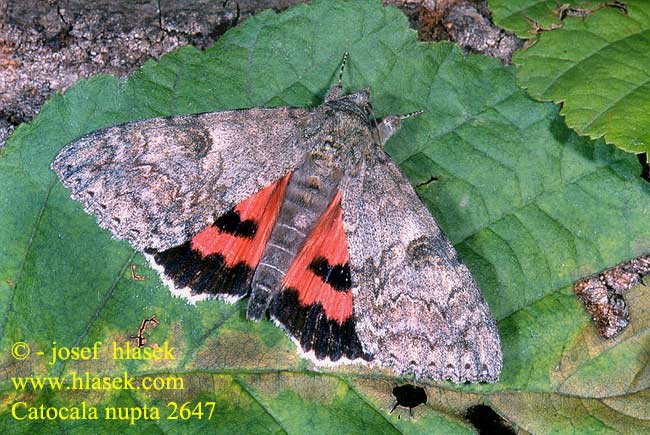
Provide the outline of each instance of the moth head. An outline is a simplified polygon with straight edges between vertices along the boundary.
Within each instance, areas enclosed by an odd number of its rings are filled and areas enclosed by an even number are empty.
[[[370,89],[365,89],[343,96],[325,103],[330,106],[348,113],[352,113],[357,115],[367,122],[371,119],[372,111],[372,107],[370,103]]]
[[[358,91],[354,93],[347,95],[344,98],[350,101],[360,107],[365,108],[370,106],[369,101],[370,89],[363,89],[365,90]]]
[[[326,110],[330,117],[332,114],[343,131],[349,131],[358,125],[368,126],[374,124],[374,117],[372,113],[372,107],[370,103],[370,89],[365,89],[330,100],[326,100],[324,104]]]
[[[369,105],[371,89],[367,87],[349,94],[344,94],[342,84],[338,83],[333,86],[325,97],[325,102],[340,102],[344,104],[353,104],[362,107]]]

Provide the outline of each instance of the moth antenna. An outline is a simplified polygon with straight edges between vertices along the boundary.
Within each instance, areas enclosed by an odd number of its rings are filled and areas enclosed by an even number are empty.
[[[415,116],[419,115],[424,113],[424,110],[420,110],[401,115],[397,115],[397,117],[401,120],[402,120]]]
[[[336,100],[343,96],[343,88],[342,83],[343,75],[347,61],[349,56],[349,52],[345,50],[343,57],[340,67],[339,71],[337,84],[333,85],[329,90],[325,97],[325,102]]]
[[[345,50],[343,57],[340,68],[338,78],[338,85],[342,86],[342,81],[343,75],[347,61],[349,56],[349,52]]]

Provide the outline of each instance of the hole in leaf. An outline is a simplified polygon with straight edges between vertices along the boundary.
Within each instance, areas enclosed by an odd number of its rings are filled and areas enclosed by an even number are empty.
[[[414,407],[416,407],[427,402],[427,395],[424,388],[411,384],[406,384],[393,387],[392,393],[396,400],[395,404],[391,410],[391,412],[398,406],[408,408],[410,413]]]
[[[473,426],[478,430],[479,435],[515,435],[516,433],[512,428],[509,423],[498,414],[491,408],[485,405],[476,405],[467,409],[466,415],[466,419],[470,421]]]

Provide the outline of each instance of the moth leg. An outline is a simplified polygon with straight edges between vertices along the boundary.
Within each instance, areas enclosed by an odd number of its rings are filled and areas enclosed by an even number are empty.
[[[381,145],[384,145],[388,140],[400,127],[401,120],[414,116],[422,114],[424,112],[421,110],[402,115],[395,115],[387,116],[377,123],[377,132],[378,130]]]
[[[340,67],[337,84],[333,85],[329,90],[325,97],[325,102],[336,100],[342,97],[343,95],[342,78],[349,54],[347,51],[344,54],[342,62]]]

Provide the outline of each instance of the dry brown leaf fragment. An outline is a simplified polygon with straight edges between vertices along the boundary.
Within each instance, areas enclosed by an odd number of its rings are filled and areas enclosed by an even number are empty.
[[[582,301],[593,320],[598,333],[604,338],[611,338],[623,331],[630,321],[629,309],[623,296],[627,290],[641,283],[642,277],[650,272],[650,255],[646,255],[621,264],[616,267],[606,270],[597,275],[593,275],[577,281],[574,286],[574,290],[578,298]]]

